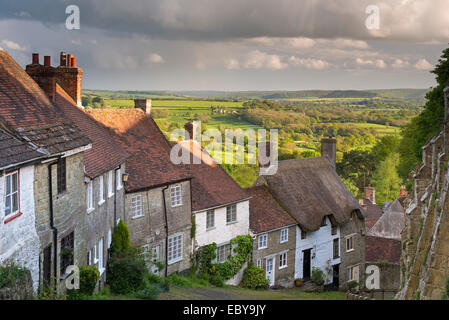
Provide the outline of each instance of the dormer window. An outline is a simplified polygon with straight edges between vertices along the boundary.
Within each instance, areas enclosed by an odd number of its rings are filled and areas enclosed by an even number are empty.
[[[321,227],[327,226],[326,219],[326,217],[323,217],[321,224]]]

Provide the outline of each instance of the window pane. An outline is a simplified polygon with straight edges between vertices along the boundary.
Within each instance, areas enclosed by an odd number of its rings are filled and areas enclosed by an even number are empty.
[[[12,199],[13,200],[12,211],[14,212],[18,211],[18,194],[17,192],[13,194]]]
[[[18,177],[17,173],[14,173],[12,176],[12,192],[18,191]]]
[[[6,177],[6,193],[7,195],[11,193],[11,175],[10,175]]]
[[[11,213],[11,196],[6,196],[5,211],[5,215],[7,215]]]

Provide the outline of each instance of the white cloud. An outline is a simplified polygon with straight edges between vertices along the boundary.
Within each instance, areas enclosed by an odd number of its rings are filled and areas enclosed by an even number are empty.
[[[264,68],[272,70],[278,70],[286,68],[288,65],[281,61],[282,57],[278,55],[274,54],[269,54],[262,52],[258,50],[254,50],[249,53],[245,62],[244,67],[248,69],[259,69]]]
[[[432,70],[433,68],[433,66],[425,59],[420,59],[414,66],[416,69],[421,70]]]
[[[387,66],[384,60],[380,59],[371,60],[371,59],[366,60],[361,58],[356,58],[356,64],[362,66],[369,66],[379,68],[379,69],[383,69]]]
[[[365,41],[360,40],[344,39],[338,38],[340,39],[330,40],[322,40],[321,42],[324,44],[331,42],[334,47],[339,48],[349,48],[364,49],[368,49],[369,47],[368,43]]]
[[[294,56],[290,56],[289,60],[293,65],[307,68],[308,69],[321,70],[326,69],[330,67],[330,63],[324,60],[319,59],[307,58],[299,58]]]
[[[226,63],[226,68],[229,70],[236,70],[240,69],[240,65],[238,60],[234,59],[229,59]]]
[[[394,63],[392,65],[393,68],[396,69],[400,69],[405,68],[409,66],[409,62],[401,59],[395,59]]]
[[[158,64],[163,63],[166,61],[158,54],[154,53],[152,54],[151,54],[147,57],[146,62],[149,63]]]
[[[6,49],[21,51],[25,51],[26,50],[25,47],[20,46],[18,43],[11,41],[7,39],[5,39],[0,42],[5,46]]]

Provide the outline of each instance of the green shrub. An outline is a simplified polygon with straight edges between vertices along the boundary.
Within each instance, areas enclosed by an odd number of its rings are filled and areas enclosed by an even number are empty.
[[[203,288],[210,287],[209,281],[205,279],[197,276],[194,274],[190,274],[185,276],[178,273],[174,273],[172,274],[166,278],[167,284],[181,287],[196,288]]]
[[[147,280],[151,283],[160,283],[160,284],[164,283],[164,279],[161,277],[157,275],[152,273],[148,273],[147,278]]]
[[[4,266],[0,266],[0,288],[6,287],[10,286],[16,282],[24,276],[26,272],[26,269],[16,265],[13,263],[8,263]]]
[[[449,278],[447,278],[446,282],[446,286],[445,291],[442,296],[442,300],[449,300]]]
[[[217,287],[221,288],[225,286],[225,282],[223,278],[219,275],[212,275],[209,280],[211,284]]]
[[[267,288],[269,284],[267,279],[266,279],[264,270],[256,266],[253,265],[247,268],[246,268],[243,275],[242,282],[243,287],[253,289],[263,288]]]
[[[124,224],[122,220],[120,219],[119,223],[114,227],[114,230],[112,236],[112,240],[110,250],[111,250],[111,254],[117,254],[124,253],[128,251],[130,247],[130,240],[129,231],[128,227]]]
[[[81,290],[69,290],[66,297],[67,300],[92,300],[92,295],[90,295],[80,291]]]
[[[135,254],[125,254],[111,257],[108,264],[107,279],[112,293],[117,294],[127,294],[142,289],[144,285],[144,279],[147,273],[145,262]]]
[[[147,283],[143,288],[139,290],[134,293],[134,297],[140,299],[154,300],[158,298],[159,294],[165,290],[163,285],[158,283]]]
[[[85,294],[92,295],[94,291],[100,275],[99,270],[94,266],[88,265],[86,266],[82,266],[79,268],[80,282],[80,291]]]
[[[312,282],[319,286],[323,285],[325,281],[326,277],[325,273],[319,268],[317,267],[313,267],[312,270],[311,278]]]

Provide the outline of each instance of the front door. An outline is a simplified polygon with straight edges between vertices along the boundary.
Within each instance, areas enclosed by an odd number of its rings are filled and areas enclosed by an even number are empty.
[[[43,254],[43,285],[46,287],[50,285],[51,277],[51,260],[52,246],[50,245],[44,249]]]
[[[274,262],[274,258],[267,258],[266,261],[266,278],[268,279],[270,287],[274,285],[274,266],[273,268]]]
[[[311,249],[308,249],[303,251],[303,277],[304,281],[310,280],[311,272]]]
[[[152,258],[151,271],[154,275],[155,274],[159,275],[160,270],[157,264],[160,260],[160,246],[156,246],[152,248]]]
[[[338,290],[339,286],[339,264],[333,266],[333,288]]]

